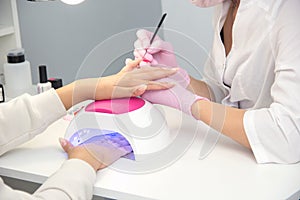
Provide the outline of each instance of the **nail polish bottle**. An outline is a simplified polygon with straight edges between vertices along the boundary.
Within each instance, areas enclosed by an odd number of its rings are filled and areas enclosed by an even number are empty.
[[[52,88],[50,82],[48,82],[47,75],[47,70],[45,65],[41,65],[40,67],[39,65],[39,75],[40,83],[37,84],[37,92],[40,93],[44,92]]]
[[[62,79],[58,78],[50,78],[49,77],[48,82],[50,82],[52,86],[52,88],[57,89],[63,86],[63,84]]]
[[[1,103],[5,102],[5,98],[4,89],[3,85],[0,83],[0,103]]]

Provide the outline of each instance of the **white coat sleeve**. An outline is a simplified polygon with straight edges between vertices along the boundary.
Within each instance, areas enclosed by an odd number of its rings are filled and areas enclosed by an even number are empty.
[[[271,89],[271,95],[273,99],[273,103],[267,108],[256,110],[250,110],[245,113],[244,120],[244,125],[247,136],[254,154],[258,163],[295,163],[300,161],[300,100],[300,29],[299,22],[300,14],[299,10],[300,4],[300,0],[289,0],[284,2],[275,23],[274,29],[272,29],[273,33],[275,66],[275,79]]]
[[[25,94],[10,101],[5,103],[0,104],[0,155],[31,139],[35,136],[40,133],[44,130],[52,123],[57,120],[61,117],[67,113],[55,90],[52,89],[48,91],[38,95],[32,96]]]
[[[65,162],[60,169],[45,182],[33,195],[37,199],[44,199],[67,200],[80,199],[85,200],[92,199],[93,193],[93,186],[96,179],[96,173],[90,165],[84,161],[77,159],[70,159]]]
[[[93,193],[93,185],[96,178],[96,174],[93,168],[87,163],[81,160],[77,159],[70,159],[65,162],[58,171],[54,174],[32,195],[21,191],[15,190],[4,184],[0,177],[0,195],[1,199],[10,200],[54,200],[71,200],[78,199],[85,200],[92,199]]]
[[[41,94],[33,96],[26,94],[21,96],[6,103],[0,104],[0,155],[11,149],[31,139],[45,129],[52,123],[67,113],[55,90],[51,89],[51,90]],[[0,199],[13,200],[17,199],[32,200],[38,200],[55,199],[60,200],[83,199],[91,199],[93,194],[93,185],[96,178],[96,174],[93,168],[87,163],[81,160],[76,159],[72,159],[64,162],[60,169],[47,180],[33,195],[20,191],[14,190],[3,183],[0,177]]]

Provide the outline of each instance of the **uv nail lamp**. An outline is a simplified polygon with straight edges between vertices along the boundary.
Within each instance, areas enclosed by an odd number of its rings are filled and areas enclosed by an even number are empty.
[[[70,123],[66,131],[65,138],[69,140],[74,146],[81,144],[90,139],[97,136],[114,133],[118,133],[125,137],[131,146],[136,160],[141,160],[150,155],[157,153],[166,147],[170,143],[171,139],[170,132],[163,114],[155,107],[150,103],[140,98],[133,97],[131,98],[127,98],[96,101],[89,104],[78,112]],[[97,131],[90,131],[92,130],[99,130]]]

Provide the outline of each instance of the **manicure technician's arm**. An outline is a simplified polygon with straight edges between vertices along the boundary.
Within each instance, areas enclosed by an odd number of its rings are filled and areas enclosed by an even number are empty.
[[[233,139],[247,148],[251,148],[244,129],[243,120],[246,110],[238,109],[213,102],[214,98],[214,94],[208,85],[203,81],[195,79],[191,77],[191,81],[189,86],[189,90],[200,96],[205,97],[213,101],[198,101],[192,105],[192,113],[195,118],[204,122],[216,130]]]
[[[212,101],[214,101],[214,94],[207,84],[204,81],[198,80],[190,76],[190,83],[188,87],[188,91],[189,90],[194,93],[198,95],[206,98]]]
[[[244,146],[250,149],[250,145],[246,135],[243,123],[244,115],[246,111],[241,109],[231,108],[233,107],[226,106],[209,101],[196,101],[192,106],[192,113],[195,118],[204,122],[216,130],[233,139]]]

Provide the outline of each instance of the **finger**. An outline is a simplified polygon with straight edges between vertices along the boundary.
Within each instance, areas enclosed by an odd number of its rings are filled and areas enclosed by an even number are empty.
[[[147,61],[141,61],[140,66],[142,67],[146,66],[149,66],[149,62]]]
[[[118,87],[115,91],[113,95],[114,98],[122,98],[126,97],[139,96],[143,94],[147,89],[147,85],[145,84],[141,84],[137,86],[125,87]]]
[[[135,49],[133,53],[136,58],[142,58],[144,62],[152,63],[153,59],[154,61],[153,55],[150,54],[144,50],[141,50]]]
[[[177,68],[164,68],[143,66],[141,69],[134,71],[133,77],[135,77],[135,79],[148,80],[155,80],[167,77],[172,75],[176,73],[179,69]],[[143,70],[143,68],[147,68],[143,71],[139,71],[142,70]]]
[[[171,82],[162,82],[154,81],[150,81],[147,86],[147,90],[162,90],[169,89],[175,86],[175,83]]]
[[[155,65],[154,66],[159,64],[156,59],[153,59],[151,63],[151,66]]]
[[[151,45],[147,50],[150,54],[154,54],[160,51],[164,50],[163,47],[163,41],[161,40],[154,40],[154,41]]]
[[[136,35],[137,35],[139,41],[140,41],[142,49],[143,48],[149,48],[150,46],[150,41],[154,33],[143,29],[142,29],[138,31],[137,31]],[[161,41],[161,38],[159,36],[155,36],[154,41],[158,41],[157,40]]]
[[[130,145],[128,141],[129,140],[124,139],[120,139],[122,140],[117,141],[120,147],[121,146],[125,146]]]
[[[130,68],[135,68],[140,65],[138,64],[143,60],[140,58],[136,58],[138,59],[132,60],[131,61],[127,63],[127,66]]]
[[[145,84],[140,84],[140,85],[129,87],[123,87],[119,86],[115,88],[112,94],[112,98],[123,98],[127,97],[138,96],[142,94],[146,91],[147,87],[147,85]]]
[[[66,153],[69,153],[72,148],[74,148],[74,147],[68,140],[61,138],[59,138],[59,141],[62,147]]]
[[[124,146],[120,148],[123,152],[123,153],[122,157],[123,156],[127,154],[132,152],[133,151],[131,146],[129,145],[125,146]]]
[[[147,38],[141,38],[143,39],[139,39],[134,42],[134,45],[135,49],[145,49],[149,48],[150,44],[150,40]]]
[[[129,58],[126,58],[125,63],[125,65],[127,65],[134,60],[131,59]]]
[[[135,49],[133,53],[136,59],[137,58],[142,58],[146,51],[143,49]]]
[[[122,98],[136,96],[140,96],[145,93],[146,90],[161,90],[168,89],[174,87],[175,84],[171,82],[165,82],[153,81],[149,81],[141,80],[141,82],[145,82],[143,84],[139,84],[138,86],[127,87],[123,87],[119,86],[115,88],[112,94],[112,98]]]
[[[126,66],[120,71],[125,72],[131,71],[136,68],[139,68],[139,65],[142,60],[141,58],[136,58],[138,59],[133,60],[129,58],[127,58],[125,62],[126,64]]]
[[[144,38],[146,39],[141,40],[141,44],[144,49],[148,49],[150,46],[150,40],[148,38]]]
[[[150,31],[143,29],[139,29],[141,30],[138,30],[136,34],[139,40],[148,40],[150,43],[151,38],[152,38],[154,33]],[[158,40],[162,40],[161,39],[157,34],[154,39],[154,41]]]
[[[140,50],[145,49],[145,47],[143,45],[141,40],[139,39],[135,41],[134,44],[134,48]]]
[[[150,41],[151,36],[152,38],[153,33],[144,29],[141,29],[137,31],[136,34],[136,35],[140,41],[141,40],[148,39]]]
[[[133,89],[132,96],[139,96],[143,94],[147,89],[147,85],[145,84],[142,85],[134,88]]]
[[[133,53],[135,57],[141,57],[146,59],[147,60],[152,61],[153,57],[152,53],[150,52],[154,52],[156,51],[152,49],[153,50],[149,51],[150,49],[151,48],[145,48],[144,45],[143,45],[139,43],[141,42],[137,41],[136,40],[135,49]],[[156,52],[158,52],[157,50]]]
[[[147,60],[151,62],[153,59],[153,55],[152,55],[147,52],[145,51],[147,50],[141,49],[135,49],[133,53],[136,58],[142,58],[143,60]]]
[[[150,54],[146,53],[143,58],[142,58],[144,62],[152,63],[153,59],[153,56]]]

